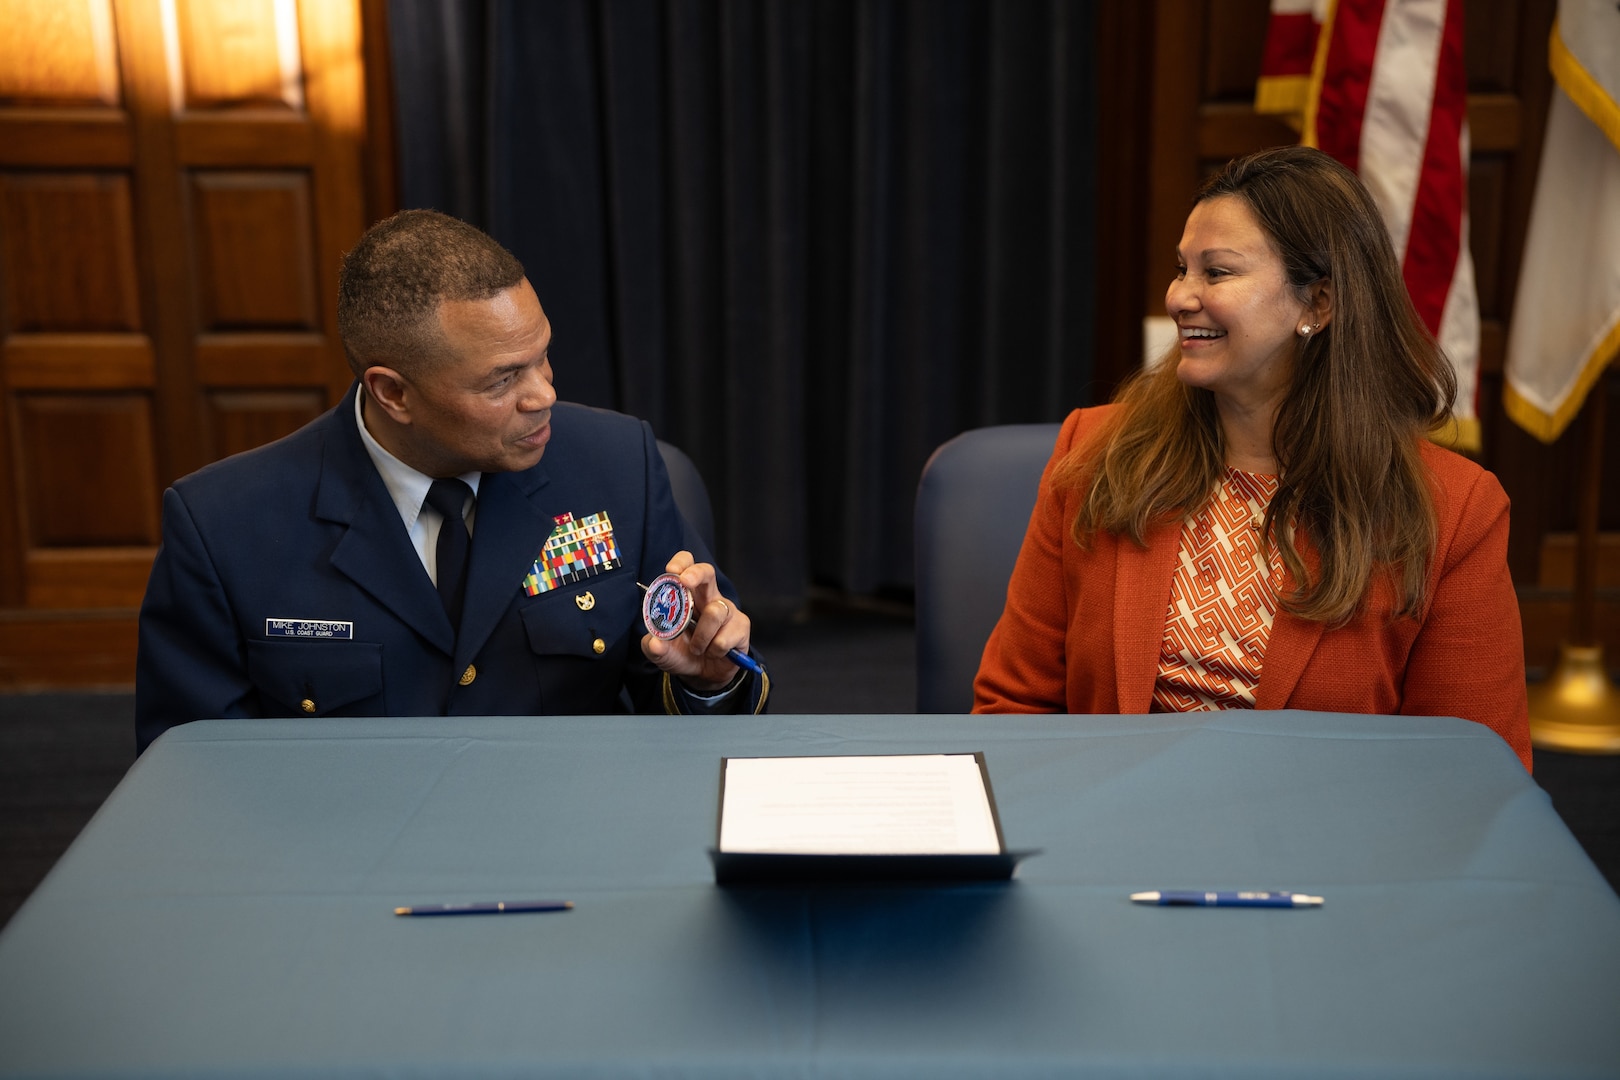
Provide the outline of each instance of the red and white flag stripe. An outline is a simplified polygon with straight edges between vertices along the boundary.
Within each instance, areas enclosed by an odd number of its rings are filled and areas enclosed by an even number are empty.
[[[1451,360],[1459,381],[1457,438],[1464,446],[1478,447],[1477,395],[1479,356],[1479,315],[1468,233],[1467,196],[1468,139],[1462,0],[1338,0],[1328,5],[1318,35],[1303,118],[1302,143],[1318,146],[1359,173],[1386,221],[1415,308]],[[1274,0],[1273,19],[1298,20],[1297,2]],[[1297,42],[1297,26],[1286,32]]]

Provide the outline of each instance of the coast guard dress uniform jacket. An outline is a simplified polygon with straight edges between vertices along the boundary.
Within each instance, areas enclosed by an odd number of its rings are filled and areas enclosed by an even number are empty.
[[[520,473],[488,473],[480,480],[459,635],[449,618],[356,428],[355,385],[340,405],[284,439],[208,466],[178,481],[164,495],[163,537],[141,609],[137,674],[137,750],[174,725],[202,718],[348,715],[567,715],[634,711],[700,711],[706,706],[656,669],[641,653],[640,582],[650,582],[679,549],[712,563],[712,556],[678,511],[651,428],[629,416],[560,402],[552,411],[553,434],[540,463]],[[529,572],[563,514],[579,518],[605,513],[620,564],[537,593]],[[748,686],[719,703],[727,710],[762,710],[769,681],[751,674]],[[735,589],[721,576],[720,591],[735,604]]]

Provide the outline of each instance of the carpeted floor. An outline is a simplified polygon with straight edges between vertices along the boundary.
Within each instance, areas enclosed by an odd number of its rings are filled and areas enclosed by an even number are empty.
[[[0,925],[7,921],[84,826],[133,761],[133,698],[132,694],[79,694],[0,695]],[[911,621],[894,612],[846,611],[821,612],[801,625],[759,629],[755,640],[773,669],[773,711],[779,713],[905,713],[915,708],[915,656]],[[1593,757],[1537,752],[1536,777],[1563,818],[1613,886],[1620,890],[1620,757]]]

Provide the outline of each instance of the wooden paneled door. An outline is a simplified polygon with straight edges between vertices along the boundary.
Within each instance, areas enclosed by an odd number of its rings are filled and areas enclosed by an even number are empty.
[[[133,678],[135,615],[159,538],[161,492],[169,482],[211,461],[290,432],[335,402],[351,381],[336,333],[334,306],[338,260],[371,220],[365,174],[367,122],[361,0],[0,0],[0,688],[129,683]]]
[[[1140,360],[1141,319],[1163,315],[1163,297],[1174,267],[1173,253],[1198,182],[1235,156],[1298,139],[1279,119],[1254,113],[1252,101],[1269,17],[1269,0],[1105,0],[1099,24],[1101,81],[1118,89],[1102,119],[1100,247],[1114,260],[1114,274],[1102,276],[1098,310],[1118,324],[1099,328],[1099,339],[1120,344],[1098,363],[1105,384],[1119,380]],[[1465,54],[1469,83],[1471,240],[1482,321],[1479,407],[1484,447],[1479,460],[1498,475],[1514,503],[1509,557],[1524,619],[1528,661],[1533,671],[1550,665],[1570,622],[1570,554],[1584,421],[1578,421],[1556,445],[1544,447],[1507,420],[1500,405],[1504,353],[1550,94],[1546,47],[1557,0],[1466,0]],[[1620,545],[1610,543],[1599,575],[1598,632],[1611,658],[1620,654]],[[1620,437],[1611,432],[1602,503],[1608,530],[1620,523]],[[1619,386],[1612,374],[1602,391],[1614,401]]]

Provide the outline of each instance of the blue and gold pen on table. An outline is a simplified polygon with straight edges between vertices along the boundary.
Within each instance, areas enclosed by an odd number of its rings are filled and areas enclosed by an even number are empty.
[[[1168,890],[1134,893],[1130,895],[1131,902],[1142,904],[1168,906],[1261,907],[1321,907],[1324,902],[1323,897],[1291,892],[1265,891],[1217,891]]]
[[[393,912],[397,916],[411,916],[415,917],[459,915],[552,912],[571,910],[574,906],[572,901],[530,900],[440,904],[395,907]]]

